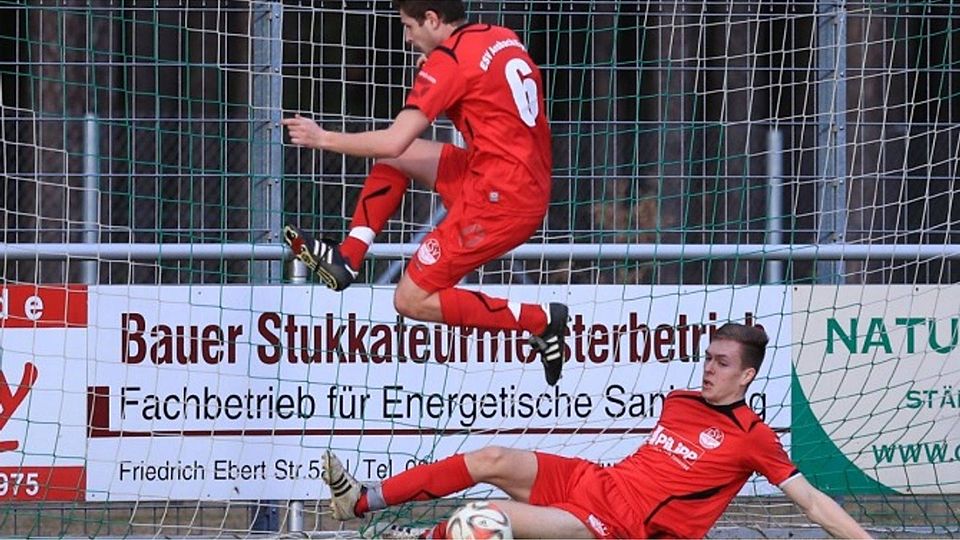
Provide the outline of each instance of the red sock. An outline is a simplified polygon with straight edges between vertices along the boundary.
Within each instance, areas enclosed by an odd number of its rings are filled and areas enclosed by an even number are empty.
[[[368,498],[367,494],[368,492],[366,488],[362,488],[361,494],[354,507],[354,511],[355,515],[361,517],[365,514],[370,510]]]
[[[455,326],[467,326],[488,329],[523,330],[539,335],[545,331],[547,324],[547,316],[542,306],[535,304],[514,304],[515,308],[519,306],[519,316],[517,317],[507,300],[488,296],[479,292],[453,288],[439,291],[444,323]]]
[[[353,236],[349,236],[344,239],[340,245],[340,251],[345,260],[353,270],[360,270],[362,263],[369,248],[369,244]]]
[[[353,236],[348,236],[339,247],[341,253],[353,269],[359,269],[374,237],[381,232],[385,224],[398,208],[409,183],[408,178],[396,168],[378,162],[373,168],[365,181],[355,208],[350,227],[351,231],[359,226],[370,230],[365,235],[369,241]]]
[[[390,506],[411,501],[422,501],[436,499],[468,488],[476,484],[468,471],[463,454],[457,454],[434,463],[417,466],[395,476],[386,479],[382,484],[381,488],[384,501]]]
[[[447,527],[448,521],[444,520],[439,523],[432,528],[427,531],[421,538],[428,539],[447,539]]]

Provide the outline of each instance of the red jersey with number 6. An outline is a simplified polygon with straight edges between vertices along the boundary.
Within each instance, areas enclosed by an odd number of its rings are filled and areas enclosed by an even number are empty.
[[[542,78],[539,70],[514,32],[504,27],[475,23],[458,27],[451,36],[431,52],[417,75],[405,108],[417,108],[432,121],[443,112],[464,136],[469,151],[469,167],[461,195],[467,204],[482,206],[492,214],[515,215],[544,215],[550,196],[552,160],[551,136],[545,113]]]

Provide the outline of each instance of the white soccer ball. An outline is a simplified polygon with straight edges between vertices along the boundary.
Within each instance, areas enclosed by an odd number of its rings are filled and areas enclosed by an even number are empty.
[[[484,501],[482,502],[471,502],[458,509],[449,519],[447,527],[447,534],[448,538],[460,540],[473,540],[496,539],[508,540],[514,539],[509,518],[495,503]]]

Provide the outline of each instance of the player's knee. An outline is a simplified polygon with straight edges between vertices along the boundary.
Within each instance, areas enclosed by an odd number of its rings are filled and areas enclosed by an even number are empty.
[[[500,446],[487,446],[470,454],[470,458],[477,471],[483,478],[474,478],[478,481],[485,481],[494,478],[502,477],[505,470],[509,469],[510,457],[511,450]]]
[[[394,296],[393,300],[395,311],[400,315],[407,317],[411,317],[410,310],[411,308],[410,303],[400,290],[397,290]]]
[[[404,317],[420,320],[420,303],[410,295],[406,294],[401,290],[399,288],[394,296],[394,307],[397,313]]]
[[[433,311],[439,311],[439,300],[429,293],[425,291],[411,281],[401,281],[394,293],[394,307],[397,313],[407,318],[423,321],[430,321],[439,320],[437,314]]]

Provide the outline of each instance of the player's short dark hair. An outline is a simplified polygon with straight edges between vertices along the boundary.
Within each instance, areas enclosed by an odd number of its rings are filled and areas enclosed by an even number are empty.
[[[769,339],[763,328],[735,323],[727,323],[720,327],[713,335],[712,340],[723,339],[734,341],[741,345],[742,354],[741,363],[743,368],[754,368],[758,373],[762,364]]]
[[[447,23],[453,23],[461,21],[466,18],[465,11],[465,6],[461,0],[393,0],[394,6],[403,11],[403,13],[421,23],[425,20],[427,11],[434,11],[442,22]]]

